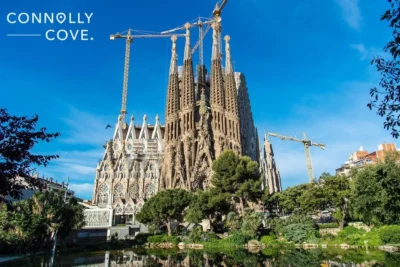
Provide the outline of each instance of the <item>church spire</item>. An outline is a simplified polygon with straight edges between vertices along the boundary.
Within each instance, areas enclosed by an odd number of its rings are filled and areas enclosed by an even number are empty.
[[[234,150],[240,155],[242,151],[241,141],[240,130],[240,125],[238,111],[238,99],[237,94],[236,83],[234,74],[232,66],[230,48],[230,37],[225,35],[226,48],[226,56],[225,79],[225,104],[226,110],[225,115],[227,122],[227,136],[230,144],[230,148]]]
[[[178,73],[177,64],[176,44],[177,37],[178,36],[174,35],[171,37],[172,43],[172,53],[170,66],[170,70],[169,74],[171,75],[177,73]]]
[[[189,107],[190,109],[194,109],[195,99],[194,72],[193,68],[193,64],[191,55],[190,36],[190,24],[186,22],[185,26],[186,30],[186,42],[184,54],[184,62],[182,80],[183,84],[182,101],[182,109]]]
[[[176,47],[176,42],[177,38],[175,34],[171,39],[172,41],[172,52],[170,68],[169,79],[167,97],[167,101],[166,120],[169,117],[173,114],[179,111],[179,97],[178,76],[177,60]]]
[[[233,70],[232,65],[230,47],[230,38],[227,34],[224,39],[226,43],[226,56],[225,77],[225,84],[226,90],[225,88],[226,100],[225,98],[226,104],[226,108],[230,113],[231,111],[234,115],[238,115],[238,107],[237,92],[235,79]]]
[[[195,86],[193,65],[191,53],[190,38],[190,24],[186,22],[185,26],[186,30],[186,41],[184,55],[184,61],[182,79],[182,90],[181,126],[182,134],[194,131],[195,125],[195,90]]]
[[[186,23],[184,27],[185,27],[186,31],[186,41],[185,45],[184,60],[191,60],[192,56],[191,58],[190,40],[190,23]]]
[[[220,52],[219,45],[220,47],[219,37],[221,29],[221,24],[217,21],[212,24],[213,32],[213,40],[212,61],[210,83],[210,103],[212,114],[212,131],[214,136],[214,140],[218,140],[214,143],[215,157],[217,157],[223,151],[227,148],[226,138],[227,132],[227,122],[225,116],[225,92],[221,62]]]
[[[230,36],[226,35],[224,38],[224,39],[226,43],[226,59],[225,70],[225,74],[229,74],[233,73],[232,63],[231,59],[230,46]]]
[[[215,107],[218,106],[223,109],[225,108],[225,104],[224,93],[222,71],[220,55],[219,44],[219,39],[218,37],[220,33],[221,27],[219,22],[212,23],[213,33],[213,44],[212,57],[211,80],[211,90],[210,95],[211,95],[210,99],[211,105]]]

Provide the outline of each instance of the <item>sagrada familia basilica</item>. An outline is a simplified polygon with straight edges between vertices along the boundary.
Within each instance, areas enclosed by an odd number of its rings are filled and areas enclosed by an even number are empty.
[[[106,143],[104,155],[97,167],[92,199],[92,204],[100,208],[110,207],[113,211],[109,218],[103,216],[108,223],[119,224],[134,220],[135,214],[139,211],[146,200],[161,190],[173,188],[181,188],[193,191],[200,189],[207,189],[210,185],[212,173],[211,164],[224,150],[232,150],[241,155],[247,155],[259,163],[261,171],[265,177],[263,189],[268,188],[271,193],[281,190],[280,177],[273,156],[272,148],[268,140],[264,138],[264,152],[261,148],[251,109],[248,90],[244,74],[233,71],[229,36],[225,37],[225,65],[223,69],[219,41],[222,25],[217,21],[212,24],[213,34],[211,73],[208,75],[204,65],[197,67],[195,76],[192,58],[189,25],[186,29],[183,66],[178,68],[176,36],[172,37],[172,50],[165,110],[165,125],[161,124],[158,115],[150,125],[145,114],[141,125],[137,125],[133,116],[126,122],[124,116],[119,115],[112,140]],[[90,216],[86,220],[97,221]]]

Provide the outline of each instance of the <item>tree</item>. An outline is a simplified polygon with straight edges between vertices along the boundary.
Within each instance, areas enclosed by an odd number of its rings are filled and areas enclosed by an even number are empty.
[[[230,194],[236,202],[239,202],[241,215],[244,215],[244,207],[245,203],[251,203],[260,200],[262,196],[261,187],[261,177],[257,162],[253,161],[248,156],[240,157],[234,152],[230,150],[226,150],[213,162],[212,169],[214,172],[211,182],[219,193],[226,193]]]
[[[343,175],[336,176],[327,176],[319,180],[323,188],[323,195],[326,196],[326,206],[337,209],[333,215],[333,217],[339,221],[340,228],[343,229],[345,220],[349,213],[349,200],[351,195],[350,184],[349,179]]]
[[[224,193],[219,194],[215,188],[211,188],[207,191],[197,191],[195,195],[194,195],[190,204],[189,209],[185,218],[188,222],[195,223],[200,223],[203,219],[208,218],[210,221],[211,230],[214,230],[214,225],[217,219],[228,213],[231,208],[230,198],[230,194]]]
[[[283,191],[277,194],[276,193],[278,199],[279,207],[282,208],[284,213],[290,213],[298,211],[300,211],[300,205],[299,198],[307,188],[309,184],[301,184],[299,185],[290,187]]]
[[[352,205],[355,215],[366,223],[369,224],[400,224],[400,171],[399,160],[400,154],[396,152],[385,155],[385,162],[379,162],[377,165],[369,166],[358,172],[355,179],[354,192],[352,196]]]
[[[182,189],[169,189],[158,193],[146,201],[141,210],[136,216],[136,218],[139,222],[147,224],[152,224],[158,226],[162,224],[166,224],[168,231],[168,235],[171,235],[171,224],[173,221],[182,222],[185,215],[186,209],[191,202],[192,198],[192,194]]]
[[[329,201],[329,196],[323,191],[325,191],[322,185],[318,183],[312,183],[307,185],[307,187],[305,191],[299,196],[298,200],[300,203],[300,207],[302,211],[307,212],[311,212],[315,214],[320,210],[322,210],[326,208]],[[327,177],[329,176],[325,176],[323,177]],[[325,178],[320,178],[323,179]]]
[[[30,166],[34,164],[46,166],[50,160],[58,158],[58,155],[36,155],[29,152],[39,140],[49,142],[54,138],[58,137],[60,133],[46,133],[46,128],[42,128],[38,131],[35,130],[38,119],[37,115],[32,118],[24,117],[20,117],[9,115],[6,109],[0,109],[0,195],[4,196],[9,195],[15,198],[20,198],[21,194],[21,190],[33,187],[42,188],[43,186],[39,180],[34,178],[29,174],[36,170]],[[16,177],[23,177],[26,183],[17,180]]]
[[[375,57],[370,64],[375,64],[377,70],[381,75],[379,86],[384,90],[379,90],[375,87],[369,90],[372,99],[367,106],[371,109],[376,107],[378,115],[383,117],[386,116],[386,120],[384,123],[384,128],[391,131],[391,133],[394,138],[398,138],[399,134],[398,128],[400,124],[400,62],[397,57],[400,55],[400,34],[399,30],[400,26],[400,4],[399,0],[387,0],[390,4],[390,9],[385,12],[380,19],[390,22],[389,27],[393,29],[392,36],[393,39],[384,47],[384,52],[389,52],[388,59],[381,56]]]
[[[44,192],[37,192],[29,199],[15,202],[9,211],[5,205],[0,213],[0,236],[2,241],[13,248],[17,252],[25,251],[29,249],[34,249],[47,248],[54,238],[56,231],[60,237],[66,237],[72,230],[81,228],[84,224],[83,207],[77,203],[76,198],[71,198],[68,203],[64,203],[64,198],[63,194],[57,194],[53,192],[48,191]]]

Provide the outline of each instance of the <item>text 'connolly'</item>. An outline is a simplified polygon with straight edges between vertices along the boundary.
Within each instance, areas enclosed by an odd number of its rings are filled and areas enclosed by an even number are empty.
[[[27,23],[36,24],[57,24],[55,23],[61,24],[65,23],[70,24],[90,24],[93,13],[61,13],[63,12],[57,13],[32,13],[20,12],[22,13],[9,12],[7,16],[8,23],[13,24],[19,23],[20,24],[29,24]]]

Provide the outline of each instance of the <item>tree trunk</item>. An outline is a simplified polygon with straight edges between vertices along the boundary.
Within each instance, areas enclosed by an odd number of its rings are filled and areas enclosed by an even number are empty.
[[[340,220],[339,224],[340,230],[343,230],[344,228],[344,219],[343,219],[341,220]]]
[[[171,223],[168,219],[167,224],[168,236],[171,236]]]
[[[241,214],[243,217],[244,215],[244,207],[243,198],[241,197],[239,197],[240,202]]]

